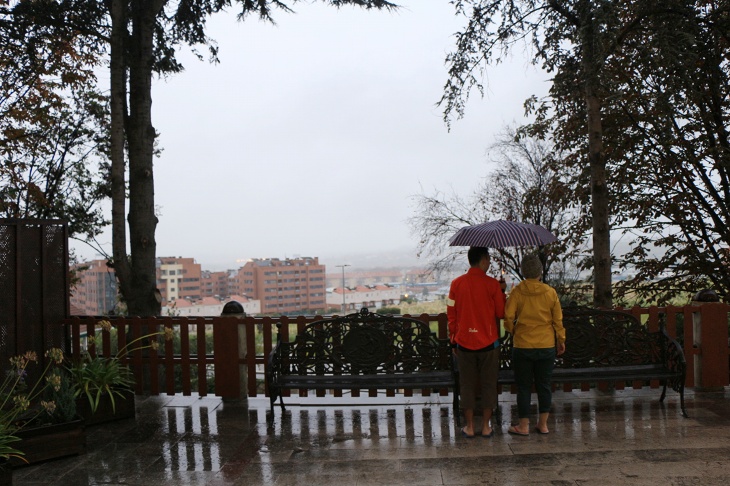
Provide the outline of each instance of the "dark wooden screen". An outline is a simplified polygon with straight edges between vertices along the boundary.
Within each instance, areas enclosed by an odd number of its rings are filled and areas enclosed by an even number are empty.
[[[60,324],[69,312],[68,239],[67,225],[64,221],[52,220],[0,219],[0,371],[7,369],[9,357],[35,350],[38,356],[40,365],[44,365],[44,354],[51,346],[67,350],[66,330]]]

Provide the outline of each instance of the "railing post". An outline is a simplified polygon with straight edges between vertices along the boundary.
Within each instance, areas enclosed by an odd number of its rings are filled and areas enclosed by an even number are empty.
[[[699,311],[693,313],[694,346],[698,349],[694,361],[694,370],[690,368],[688,372],[694,371],[695,385],[695,391],[720,391],[730,383],[730,375],[728,359],[728,311],[730,307],[726,304],[718,302],[706,301],[707,293],[699,292],[691,305],[699,307]]]
[[[226,317],[236,317],[239,321],[237,328],[237,339],[238,377],[238,390],[239,388],[238,398],[242,400],[247,400],[248,378],[247,365],[245,361],[247,349],[246,350],[247,339],[244,319],[246,315],[242,305],[236,301],[230,301],[224,305],[221,316]]]

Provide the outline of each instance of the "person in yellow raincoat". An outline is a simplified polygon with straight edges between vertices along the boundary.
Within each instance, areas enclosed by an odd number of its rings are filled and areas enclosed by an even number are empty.
[[[539,416],[535,431],[541,434],[549,433],[547,422],[552,400],[551,380],[556,354],[561,355],[565,350],[565,330],[562,324],[562,309],[555,289],[541,281],[543,270],[542,262],[537,255],[531,254],[524,257],[521,263],[521,270],[524,280],[511,291],[506,303],[504,325],[506,331],[513,335],[513,351],[512,362],[517,388],[517,400],[519,423],[509,427],[508,432],[513,435],[528,436],[530,431],[530,417],[531,393],[533,381],[537,392]]]

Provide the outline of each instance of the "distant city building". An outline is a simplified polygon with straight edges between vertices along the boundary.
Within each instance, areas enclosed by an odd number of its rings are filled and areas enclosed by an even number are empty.
[[[252,259],[239,269],[237,277],[237,293],[261,301],[261,312],[265,314],[287,314],[305,311],[309,312],[322,311],[326,309],[325,264],[321,265],[316,257],[303,257],[281,260],[277,258],[263,259]]]
[[[213,272],[202,270],[200,280],[201,294],[203,298],[208,297],[218,297],[224,299],[233,294],[238,293],[237,275],[237,271],[233,270]]]
[[[185,299],[191,301],[197,301],[202,299],[201,290],[201,266],[193,258],[171,257],[161,257],[157,259],[157,285],[162,297],[162,306],[169,305],[178,300]]]
[[[423,298],[440,287],[429,273],[420,269],[365,270],[345,272],[345,284],[343,289],[341,272],[326,274],[326,267],[317,257],[252,259],[237,270],[217,271],[204,271],[194,258],[172,257],[159,257],[157,261],[157,285],[162,298],[163,314],[211,316],[219,315],[225,302],[232,300],[240,301],[247,315],[312,313],[334,309],[341,311],[343,291],[348,312],[366,307],[375,309],[399,303],[402,296],[414,295]],[[89,269],[78,273],[79,281],[71,296],[71,307],[76,315],[103,315],[113,313],[118,301],[118,288],[113,269],[107,267],[104,259],[83,264]]]
[[[113,313],[117,304],[117,284],[114,270],[108,267],[105,260],[95,260],[72,266],[72,271],[76,273],[77,282],[71,290],[70,303],[72,310],[72,315],[107,315]]]
[[[425,283],[432,283],[437,281],[432,273],[427,270],[416,268],[414,269],[392,269],[349,271],[344,272],[345,287],[354,287],[360,285],[392,284],[404,286]],[[326,284],[328,288],[339,287],[343,285],[343,277],[342,272],[331,272],[326,275]]]
[[[345,306],[345,312],[353,312],[361,309],[364,307],[373,310],[386,306],[394,305],[400,303],[401,293],[401,289],[397,286],[385,284],[380,284],[371,286],[361,285],[354,288],[346,288],[339,287],[328,290],[327,295],[327,306],[331,309],[342,309],[343,301]]]
[[[206,297],[197,302],[193,302],[185,299],[178,300],[172,303],[168,306],[163,306],[162,311],[162,315],[194,317],[212,317],[221,315],[224,305],[230,301],[236,301],[242,304],[244,311],[246,315],[258,315],[261,311],[261,306],[259,300],[250,299],[245,296],[240,296],[234,295],[228,299],[222,300],[212,297]]]

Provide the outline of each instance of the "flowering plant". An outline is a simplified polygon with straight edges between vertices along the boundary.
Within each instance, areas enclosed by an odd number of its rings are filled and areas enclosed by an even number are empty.
[[[62,378],[57,367],[63,363],[63,352],[57,348],[52,348],[44,354],[48,359],[45,368],[36,382],[30,387],[26,381],[29,367],[39,362],[35,352],[28,352],[10,359],[11,368],[7,371],[0,387],[0,458],[21,457],[23,453],[14,447],[14,443],[20,440],[15,434],[26,425],[43,414],[53,415],[56,410],[56,402],[40,400],[48,390],[60,391],[62,383]],[[31,407],[39,401],[40,407]]]
[[[123,364],[122,360],[132,352],[145,349],[159,349],[158,336],[164,336],[165,340],[170,341],[173,333],[171,328],[166,328],[162,331],[146,334],[131,341],[117,351],[116,356],[106,357],[91,354],[87,348],[84,352],[80,361],[72,364],[68,367],[76,387],[75,396],[84,396],[88,399],[92,414],[95,413],[103,396],[108,395],[111,402],[112,410],[116,411],[116,398],[125,398],[125,391],[131,390],[135,382],[133,374],[127,365]],[[107,320],[103,320],[98,323],[103,330],[109,332],[113,325]],[[89,337],[89,347],[96,345],[94,338]]]

